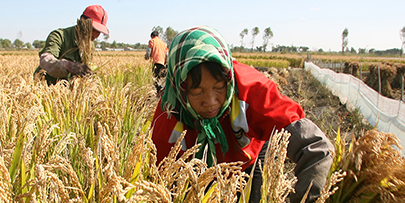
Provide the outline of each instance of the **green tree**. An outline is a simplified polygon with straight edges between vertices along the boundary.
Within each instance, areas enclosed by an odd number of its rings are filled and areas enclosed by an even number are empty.
[[[28,49],[31,49],[32,47],[31,43],[27,42],[22,46],[25,47]]]
[[[366,48],[359,48],[358,50],[358,54],[365,54],[366,52]]]
[[[348,28],[345,28],[343,32],[342,33],[342,55],[344,52],[346,47],[347,50],[348,48],[347,49],[348,42],[348,37],[349,31],[348,33]]]
[[[128,47],[126,46],[130,46],[124,43],[120,42],[118,43],[117,44],[118,48],[122,49]]]
[[[267,49],[269,39],[271,39],[274,35],[270,27],[269,27],[264,30],[263,41],[263,52],[266,52],[266,47]]]
[[[401,46],[401,50],[400,54],[402,57],[403,51],[403,49],[405,45],[405,25],[400,31],[400,38],[402,42]]]
[[[36,49],[37,48],[41,49],[45,47],[45,41],[35,40],[34,41],[32,44],[32,47],[33,45]]]
[[[292,45],[291,45],[289,53],[290,52],[298,52],[298,48],[296,46]]]
[[[24,43],[24,42],[18,39],[14,39],[16,40],[13,42],[13,45],[17,48],[22,48],[22,47]]]
[[[241,40],[241,49],[243,49],[243,39],[247,34],[248,36],[248,30],[246,27],[245,30],[244,28],[240,34]]]
[[[259,34],[259,28],[258,27],[254,27],[252,30],[252,39],[251,43],[252,47],[251,51],[253,52],[254,44],[255,37]]]
[[[357,52],[355,48],[351,47],[351,48],[350,52],[354,54],[357,54]]]
[[[309,47],[300,46],[299,48],[300,52],[307,52],[309,49]]]
[[[116,49],[117,47],[117,41],[116,43],[115,39],[111,45],[111,48]]]
[[[11,41],[8,39],[2,39],[1,42],[1,46],[4,48],[10,48],[11,46]]]
[[[100,42],[100,47],[103,51],[104,50],[109,46],[109,43],[105,41],[101,41],[103,42]]]
[[[170,27],[167,27],[165,32],[164,33],[164,39],[168,47],[169,47],[174,38],[178,33],[179,32],[175,30],[169,26]]]

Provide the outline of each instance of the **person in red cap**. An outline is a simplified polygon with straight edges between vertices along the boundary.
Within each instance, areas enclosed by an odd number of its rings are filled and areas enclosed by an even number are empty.
[[[45,47],[39,52],[40,60],[40,64],[34,73],[34,77],[46,78],[48,85],[55,84],[60,80],[67,79],[71,76],[77,76],[81,77],[91,73],[91,70],[89,66],[83,63],[77,43],[78,35],[76,25],[70,27],[53,30],[48,36],[46,40]],[[105,35],[109,35],[109,31],[106,26],[108,18],[107,11],[103,9],[103,7],[99,5],[89,5],[84,11],[80,17],[80,19],[92,19],[92,27],[91,40],[93,41],[102,33]]]

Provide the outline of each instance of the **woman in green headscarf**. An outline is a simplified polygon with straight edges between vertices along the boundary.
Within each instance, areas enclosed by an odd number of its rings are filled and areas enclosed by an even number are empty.
[[[251,168],[256,159],[264,159],[265,144],[274,129],[287,129],[291,134],[288,150],[288,157],[297,164],[295,173],[299,180],[296,186],[296,193],[292,194],[290,198],[293,202],[300,200],[306,191],[309,185],[313,182],[307,202],[313,201],[318,196],[325,182],[332,160],[330,153],[334,147],[319,128],[309,120],[305,118],[302,108],[294,101],[280,94],[275,84],[254,68],[232,60],[231,52],[225,40],[216,30],[205,26],[201,26],[188,29],[178,34],[171,43],[168,55],[168,69],[164,92],[153,119],[153,131],[152,138],[157,148],[158,163],[167,155],[183,130],[187,130],[187,134],[182,142],[182,151],[186,150],[197,143],[201,143],[200,149],[195,157],[204,158],[209,166],[224,162],[232,162],[241,161],[245,164],[241,167],[246,171],[255,170],[251,196],[251,202],[256,202],[260,200],[261,175],[259,167]]]

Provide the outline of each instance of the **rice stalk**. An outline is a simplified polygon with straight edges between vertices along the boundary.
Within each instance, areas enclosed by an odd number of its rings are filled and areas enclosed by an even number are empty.
[[[76,29],[78,38],[76,41],[77,46],[78,44],[79,51],[82,61],[83,64],[90,65],[91,60],[92,48],[92,39],[91,41],[93,27],[92,26],[92,19],[78,19]]]
[[[154,106],[157,101],[152,92],[146,95],[138,93],[141,91],[149,92],[152,85],[141,88],[136,84],[130,84],[129,81],[137,72],[130,73],[125,80],[127,84],[108,87],[111,93],[109,97],[105,97],[102,93],[105,89],[99,77],[73,79],[68,83],[61,82],[51,87],[42,82],[33,80],[32,73],[34,68],[29,69],[26,67],[36,67],[38,58],[34,53],[33,57],[19,56],[6,57],[8,62],[2,63],[0,70],[0,110],[5,116],[0,118],[0,140],[2,148],[1,152],[5,167],[9,170],[13,162],[13,154],[19,152],[16,150],[18,134],[24,135],[24,139],[19,139],[22,144],[21,157],[18,161],[14,159],[15,180],[10,189],[14,201],[36,201],[47,202],[51,195],[62,200],[56,193],[48,193],[51,187],[48,183],[40,184],[38,166],[46,166],[43,172],[45,182],[49,182],[51,176],[59,179],[64,186],[72,202],[88,201],[99,202],[100,193],[109,181],[108,177],[103,168],[112,169],[119,177],[123,176],[121,170],[125,169],[126,159],[131,151],[126,146],[132,145],[136,139],[139,131],[147,129],[143,123],[153,115]],[[103,157],[111,152],[101,147],[97,151],[97,143],[101,144],[101,140],[97,128],[94,128],[94,123],[100,123],[108,126],[106,135],[113,145],[119,148],[119,152],[111,156],[114,164],[107,164]],[[120,57],[109,61],[116,67],[124,67],[120,64],[134,61],[130,56],[119,62]],[[58,156],[70,161],[68,167],[56,163],[50,164]],[[145,157],[149,161],[156,163],[155,154],[157,149],[152,152],[145,152]],[[149,168],[141,173],[153,175],[157,173]],[[67,175],[69,167],[77,174]],[[145,149],[151,147],[150,142],[146,141]],[[115,69],[111,69],[110,74],[114,74]],[[115,193],[108,193],[113,196],[117,197]],[[29,61],[26,65],[19,63]],[[0,55],[1,60],[6,58]]]
[[[249,178],[246,184],[245,188],[242,193],[241,191],[241,196],[238,203],[244,203],[249,202],[251,193],[251,189],[253,180],[254,170],[251,170],[251,173],[249,174]],[[258,164],[258,159],[257,158],[254,164],[253,163],[252,169],[255,169],[256,167],[257,162]]]
[[[82,202],[86,199],[85,194],[81,187],[81,184],[74,170],[67,160],[61,157],[56,157],[49,162],[45,164],[38,164],[36,167],[36,178],[31,180],[26,183],[30,185],[25,185],[22,187],[31,187],[30,191],[17,196],[16,199],[29,198],[31,202],[38,200],[47,202],[52,200],[64,202]]]
[[[170,174],[170,169],[173,169],[172,165],[177,162],[175,160],[181,149],[181,142],[177,141],[173,147],[171,149],[168,155],[159,163],[158,168],[160,172],[159,174],[161,174],[161,177],[164,181],[167,177],[167,179],[170,179],[170,176],[165,176],[166,174]],[[181,135],[178,139],[179,140],[185,139],[183,138],[185,137],[187,130],[183,131]]]
[[[143,166],[147,164],[143,158],[145,156],[144,152],[148,151],[145,148],[145,139],[146,135],[145,133],[141,133],[137,140],[137,142],[132,150],[131,154],[128,157],[129,161],[128,159],[126,166],[126,170],[124,174],[125,179],[129,181],[132,184],[139,180],[139,177],[142,176],[141,170]],[[132,191],[127,192],[126,197],[129,198],[131,197],[134,190],[130,190]],[[140,178],[143,180],[144,176]],[[131,172],[132,170],[132,174],[131,176]]]
[[[341,162],[339,167],[334,168],[342,168],[347,174],[345,178],[338,184],[339,189],[326,201],[331,202],[354,202],[367,200],[374,202],[400,202],[405,201],[405,161],[398,149],[403,149],[399,143],[399,139],[392,133],[385,133],[374,129],[367,132],[357,140],[354,140],[353,149],[348,152],[348,158],[345,162]]]
[[[91,202],[93,200],[94,196],[94,190],[95,184],[94,186],[95,180],[95,160],[94,154],[90,147],[86,147],[85,145],[84,138],[80,138],[78,142],[79,142],[79,150],[83,153],[80,153],[81,157],[85,164],[82,172],[85,177],[84,182],[81,183],[83,188],[85,191],[89,191],[87,195],[87,199]]]
[[[198,151],[198,145],[189,149],[180,156],[178,155],[181,147],[180,143],[186,134],[185,130],[172,148],[169,156],[157,166],[153,166],[156,162],[152,160],[148,166],[157,169],[158,173],[148,174],[151,180],[147,182],[145,175],[142,180],[139,175],[135,182],[128,183],[127,187],[121,191],[119,196],[121,200],[126,199],[130,202],[141,201],[176,202],[211,202],[215,201],[234,202],[237,200],[237,192],[241,191],[246,183],[245,179],[247,175],[241,171],[241,167],[242,163],[222,163],[210,168],[201,160],[192,158],[194,154]],[[153,143],[148,136],[148,144],[153,145]],[[127,191],[134,191],[130,196]],[[149,167],[142,167],[143,170]],[[152,147],[152,156],[153,152],[154,147]],[[126,193],[124,196],[122,193]]]
[[[109,129],[108,125],[104,124],[104,128],[101,123],[98,122],[97,133],[100,137],[100,143],[98,151],[99,152],[98,159],[103,161],[100,161],[100,168],[103,180],[101,183],[104,185],[100,185],[99,202],[108,202],[114,200],[118,198],[126,198],[122,195],[123,191],[128,191],[122,186],[130,186],[131,184],[126,180],[118,174],[118,167],[119,159],[117,151],[117,147],[115,143],[117,143],[116,129],[114,129],[112,135]]]
[[[290,192],[294,191],[293,187],[297,181],[297,177],[289,178],[284,171],[284,165],[286,157],[289,140],[288,140],[291,135],[289,132],[282,129],[280,133],[277,131],[271,135],[266,152],[263,169],[262,170],[263,183],[261,189],[262,193],[261,202],[285,202],[287,197]],[[261,166],[261,164],[258,165]]]
[[[155,184],[147,181],[141,181],[139,182],[135,182],[134,185],[135,187],[140,188],[140,189],[136,191],[132,197],[128,199],[128,202],[136,202],[140,201],[157,202],[168,203],[172,202],[170,193],[166,188],[159,184]]]
[[[3,156],[0,156],[0,201],[3,202],[12,202],[11,188],[11,181],[10,177],[9,172],[4,163]]]
[[[245,187],[246,183],[245,179],[248,175],[242,172],[242,162],[236,162],[234,163],[227,163],[219,164],[215,166],[217,168],[216,173],[216,177],[218,185],[214,191],[214,197],[216,192],[217,194],[218,200],[225,202],[237,202],[238,197],[237,194],[243,191],[244,186]]]
[[[58,171],[62,172],[66,174],[67,175],[63,177],[68,177],[70,178],[63,181],[64,185],[69,185],[69,187],[74,188],[76,189],[72,189],[72,194],[78,198],[80,198],[80,199],[84,197],[84,193],[76,173],[70,163],[66,159],[59,156],[57,156],[48,163],[43,165],[44,169],[49,171],[53,170],[54,172]]]
[[[217,186],[218,186],[218,182],[215,182],[206,193],[203,198],[202,201],[202,203],[206,203],[210,201],[208,200],[212,197],[215,198],[214,194],[213,196],[214,191],[218,191]]]
[[[37,190],[37,194],[40,201],[46,202],[50,201],[67,202],[69,201],[69,195],[62,181],[58,177],[58,175],[50,171],[45,169],[43,165],[37,165],[37,177],[34,186]]]
[[[315,203],[323,203],[340,188],[337,186],[333,188],[332,187],[343,180],[346,175],[346,172],[341,171],[337,171],[333,173],[332,173],[331,177],[328,179],[321,191],[320,195],[316,201]]]
[[[26,135],[21,132],[20,134],[19,132],[18,138],[13,156],[13,159],[11,163],[10,170],[10,174],[11,182],[14,182],[15,178],[16,180],[16,176],[20,163],[20,159],[24,145],[25,136]]]

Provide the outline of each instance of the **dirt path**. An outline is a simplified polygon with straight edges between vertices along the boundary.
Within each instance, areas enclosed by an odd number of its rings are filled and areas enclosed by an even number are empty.
[[[340,103],[339,98],[335,96],[325,87],[308,72],[300,68],[284,70],[272,68],[256,68],[278,84],[281,93],[289,97],[300,104],[305,111],[306,117],[310,119],[320,127],[324,133],[328,135],[331,140],[335,138],[337,130],[339,129],[343,132],[347,132],[350,134],[354,134],[357,138],[364,131],[370,130],[372,128],[362,117],[358,111],[350,112],[346,109],[346,106]]]

